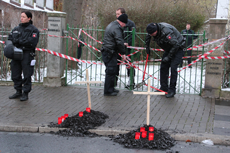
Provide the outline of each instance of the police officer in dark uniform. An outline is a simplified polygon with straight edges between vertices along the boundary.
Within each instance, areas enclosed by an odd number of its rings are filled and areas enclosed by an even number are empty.
[[[177,29],[173,26],[167,23],[152,23],[148,24],[146,30],[148,34],[146,37],[146,51],[150,56],[150,46],[149,48],[150,42],[152,36],[154,41],[165,51],[163,55],[160,70],[160,85],[161,85],[160,89],[169,93],[165,95],[168,98],[173,97],[176,93],[176,86],[178,71],[177,73],[177,68],[181,61],[181,59],[183,55],[183,50],[185,46],[185,42],[184,38]],[[168,84],[169,70],[170,66],[171,68],[171,73],[170,84]]]
[[[123,36],[123,32],[122,27],[124,27],[126,24],[128,20],[128,16],[125,14],[123,14],[119,16],[118,19],[112,22],[106,27],[103,41],[102,52],[102,57],[103,61],[105,64],[106,68],[105,73],[106,73],[104,87],[104,95],[107,96],[116,96],[119,91],[114,88],[114,84],[117,71],[117,60],[118,52],[123,56],[121,57],[125,60],[126,59],[125,52],[125,48]]]
[[[192,46],[192,44],[194,39],[197,39],[198,36],[194,35],[195,33],[194,31],[190,29],[190,23],[187,23],[186,25],[186,29],[182,30],[181,32],[186,39],[186,48],[191,48]],[[192,50],[187,50],[187,56],[191,56],[192,52]],[[187,58],[188,64],[192,63],[191,62],[191,58]],[[183,58],[180,65],[181,68],[183,65]],[[192,68],[192,66],[189,66],[189,68]],[[186,52],[184,52],[183,57],[185,53]]]
[[[128,21],[125,27],[124,28],[124,35],[125,45],[128,46],[128,45],[131,46],[132,44],[132,33],[130,31],[134,30],[132,29],[137,27],[135,27],[135,23],[132,20],[128,19]],[[116,15],[117,19],[120,15],[127,13],[126,12],[124,8],[118,8],[116,11]],[[115,87],[117,84],[120,68],[120,65],[116,66],[118,67],[116,76],[116,80],[115,84],[116,82]],[[126,55],[129,55],[131,53],[131,49],[129,48],[127,48]],[[128,65],[127,67],[127,72],[129,78],[130,75],[130,69]],[[133,80],[133,86],[135,85],[134,81],[134,77],[132,80]],[[119,55],[118,57],[119,61],[121,59]],[[129,84],[128,82],[127,88],[129,88]],[[135,75],[135,69],[134,71],[134,75],[133,78]]]
[[[35,62],[34,58],[35,54],[35,49],[37,44],[39,40],[39,33],[38,29],[34,26],[33,25],[32,16],[31,12],[27,11],[23,11],[21,14],[21,22],[18,26],[13,29],[9,36],[8,40],[11,40],[16,48],[23,51],[23,56],[22,60],[16,60],[12,59],[11,64],[11,76],[14,83],[14,88],[16,89],[16,93],[9,97],[9,99],[21,98],[20,99],[21,101],[25,101],[28,100],[28,94],[31,90],[32,83],[31,82],[31,76],[33,75]],[[24,77],[22,80],[22,72]]]

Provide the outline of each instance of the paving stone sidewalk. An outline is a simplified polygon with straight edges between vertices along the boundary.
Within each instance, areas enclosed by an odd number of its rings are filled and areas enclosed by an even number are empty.
[[[0,103],[0,125],[4,125],[37,126],[47,125],[51,122],[57,122],[58,118],[59,117],[67,113],[70,115],[75,115],[80,111],[84,111],[88,105],[87,94],[87,89],[83,87],[72,86],[51,88],[40,85],[34,85],[32,91],[29,95],[29,100],[25,102],[21,102],[19,99],[11,100],[7,97],[16,91],[10,86],[0,86],[0,94],[1,98]],[[165,98],[165,96],[151,96],[150,124],[158,128],[162,128],[171,131],[182,133],[212,133],[214,119],[215,101],[207,98],[203,98],[198,95],[176,94],[174,98]],[[120,90],[118,96],[112,97],[107,97],[103,95],[103,89],[91,88],[91,93],[92,109],[109,115],[109,119],[100,127],[98,129],[129,130],[134,129],[146,123],[146,110],[147,96],[143,95],[135,95],[130,91],[124,90]]]
[[[215,144],[230,145],[230,101],[226,100],[203,98],[198,95],[180,94],[176,94],[174,98],[165,98],[165,96],[151,96],[150,120],[150,124],[157,128],[161,128],[169,132],[172,137],[180,141],[185,141],[189,139],[195,142],[200,142],[206,139],[211,139]],[[40,85],[33,85],[33,89],[29,96],[29,100],[25,102],[22,102],[18,99],[11,100],[7,97],[16,91],[10,86],[0,86],[0,117],[0,131],[34,132],[47,132],[54,131],[47,126],[51,122],[57,122],[59,117],[67,113],[71,116],[78,114],[79,111],[84,111],[88,105],[87,88],[78,86],[56,87],[53,88]],[[130,91],[124,90],[120,90],[118,96],[112,97],[107,97],[103,95],[103,89],[97,88],[91,88],[91,93],[92,109],[109,115],[109,117],[103,125],[92,131],[104,135],[126,133],[131,130],[135,129],[144,124],[146,124],[147,96],[143,95],[135,95]]]

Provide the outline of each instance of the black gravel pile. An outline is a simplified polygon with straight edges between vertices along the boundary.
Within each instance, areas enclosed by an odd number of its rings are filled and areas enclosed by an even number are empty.
[[[101,112],[92,110],[91,109],[90,113],[86,111],[83,112],[83,116],[81,117],[80,118],[78,114],[71,117],[68,117],[60,124],[55,123],[51,122],[49,126],[50,127],[66,128],[68,129],[60,130],[54,134],[65,136],[79,136],[83,137],[85,136],[89,136],[93,137],[94,136],[98,136],[97,134],[89,132],[88,130],[91,129],[95,129],[95,127],[102,125],[106,120],[109,116]],[[52,133],[54,133],[53,131]]]
[[[147,131],[147,136],[146,138],[142,138],[140,135],[140,139],[135,140],[135,132],[140,132],[140,128],[139,128],[136,130],[130,131],[129,133],[125,134],[120,134],[116,136],[110,136],[110,139],[111,137],[113,141],[125,146],[125,147],[129,148],[133,148],[142,149],[140,148],[151,149],[164,150],[169,149],[175,145],[175,140],[167,133],[159,129],[159,130],[155,128],[153,132],[148,132],[149,126],[153,127],[154,126],[149,125],[150,126],[144,125],[143,127],[145,127],[145,131]],[[148,137],[149,133],[154,133],[154,140],[150,141],[149,142]]]

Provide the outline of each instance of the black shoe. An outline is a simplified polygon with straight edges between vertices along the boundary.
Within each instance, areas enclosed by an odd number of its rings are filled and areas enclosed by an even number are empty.
[[[20,98],[20,101],[24,101],[28,100],[28,93],[26,93],[24,92]]]
[[[20,98],[22,95],[22,91],[21,90],[17,90],[17,92],[11,96],[9,96],[9,99],[13,99]]]
[[[176,92],[168,92],[168,94],[166,94],[166,98],[170,98],[174,97],[175,93]]]
[[[111,93],[104,93],[104,96],[117,96],[117,92],[113,92]]]
[[[115,89],[114,88],[114,92],[119,93],[119,90]]]
[[[192,68],[192,66],[189,66],[189,68]]]

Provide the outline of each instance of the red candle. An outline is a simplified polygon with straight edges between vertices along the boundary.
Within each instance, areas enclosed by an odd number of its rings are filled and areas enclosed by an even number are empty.
[[[140,132],[141,132],[145,131],[145,127],[140,127]]]
[[[90,107],[86,108],[86,111],[90,113],[90,108],[88,108]]]
[[[79,112],[79,117],[82,117],[83,116],[83,112]]]
[[[142,138],[146,138],[147,134],[147,131],[143,131],[142,134]]]
[[[68,116],[68,114],[64,114],[64,117],[67,118]]]
[[[62,122],[66,119],[64,118],[66,117],[62,116],[61,117]]]
[[[135,138],[136,140],[140,139],[140,132],[136,132],[135,134]]]
[[[140,137],[140,132],[135,132],[135,135],[139,135]]]
[[[154,138],[154,133],[149,133],[149,139],[148,137],[149,141],[152,141]]]
[[[62,118],[60,117],[58,117],[58,124],[61,124],[62,122]]]
[[[150,132],[154,131],[154,127],[149,127],[149,131],[152,131]]]

